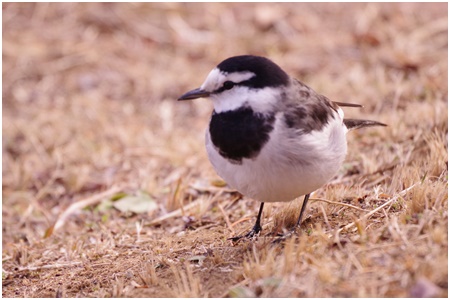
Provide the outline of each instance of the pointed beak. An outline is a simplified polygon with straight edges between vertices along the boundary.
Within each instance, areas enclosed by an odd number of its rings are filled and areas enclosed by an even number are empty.
[[[191,100],[204,97],[208,97],[210,94],[211,93],[206,91],[199,88],[192,90],[184,94],[178,98],[179,102],[181,100]]]

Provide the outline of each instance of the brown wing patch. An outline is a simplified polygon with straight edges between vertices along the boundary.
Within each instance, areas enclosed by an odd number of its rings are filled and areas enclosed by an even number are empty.
[[[301,130],[305,133],[308,133],[314,130],[320,130],[328,123],[331,118],[334,118],[334,112],[339,108],[324,96],[315,94],[315,92],[311,90],[301,90],[299,93],[302,100],[288,106],[284,116],[285,123],[289,128],[293,128]],[[309,97],[305,97],[305,92],[307,92]]]

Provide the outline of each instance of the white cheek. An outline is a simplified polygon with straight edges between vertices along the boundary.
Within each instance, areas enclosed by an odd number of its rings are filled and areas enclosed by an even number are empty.
[[[281,97],[281,91],[276,88],[253,89],[243,86],[237,86],[230,90],[222,92],[221,94],[215,95],[211,95],[211,100],[213,101],[214,109],[217,113],[234,110],[246,105],[251,107],[255,112],[264,113],[272,112],[277,103]]]
[[[247,102],[248,88],[238,87],[234,87],[233,89],[226,91],[219,94],[212,94],[210,97],[213,102],[214,109],[217,113],[234,110],[243,106]]]

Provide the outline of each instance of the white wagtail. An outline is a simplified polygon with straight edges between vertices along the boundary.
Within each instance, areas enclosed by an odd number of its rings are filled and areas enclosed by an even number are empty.
[[[202,86],[186,93],[177,100],[190,100],[209,96],[214,108],[206,135],[206,148],[209,159],[218,174],[232,187],[244,195],[262,202],[254,227],[247,234],[231,238],[234,242],[244,237],[252,237],[261,231],[261,217],[265,202],[290,201],[305,194],[301,210],[295,228],[299,226],[311,192],[326,184],[338,171],[344,161],[347,150],[346,133],[351,129],[377,125],[386,126],[382,123],[368,120],[346,119],[340,106],[361,107],[357,104],[334,102],[319,94],[303,83],[291,77],[277,65],[267,58],[249,55],[242,55],[226,59],[210,72]]]

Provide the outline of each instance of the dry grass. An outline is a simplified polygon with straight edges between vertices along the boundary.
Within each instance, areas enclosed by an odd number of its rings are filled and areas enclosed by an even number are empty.
[[[221,4],[87,4],[10,4],[3,4],[3,184],[2,227],[3,297],[172,297],[260,296],[265,297],[363,297],[448,296],[448,174],[447,170],[448,98],[447,4]],[[270,245],[271,235],[293,220],[292,214],[301,206],[301,199],[288,204],[269,204],[264,216],[264,237],[232,246],[226,238],[250,228],[260,203],[244,198],[222,186],[206,158],[202,138],[212,106],[205,100],[179,104],[174,100],[188,89],[198,87],[213,66],[228,56],[247,53],[268,56],[289,72],[335,101],[363,103],[365,109],[346,109],[347,116],[371,118],[389,124],[387,128],[366,129],[349,134],[349,153],[345,164],[337,178],[314,194],[311,201],[300,235],[281,244]],[[126,213],[114,208],[113,200],[125,196],[158,204],[148,213]],[[88,207],[64,214],[77,201]],[[111,197],[118,189],[122,194]]]

